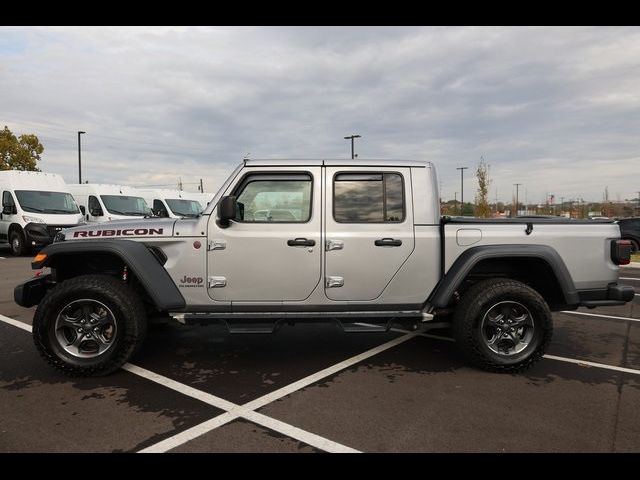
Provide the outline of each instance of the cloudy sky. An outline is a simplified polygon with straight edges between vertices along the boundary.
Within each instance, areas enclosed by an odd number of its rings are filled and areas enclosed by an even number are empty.
[[[207,191],[215,190],[241,158],[344,158],[350,156],[350,143],[342,138],[353,133],[363,135],[355,144],[360,158],[426,159],[436,163],[444,199],[452,198],[460,189],[458,166],[468,166],[464,197],[469,198],[477,185],[470,175],[482,155],[491,166],[491,197],[510,201],[515,183],[522,183],[529,202],[543,202],[545,194],[599,201],[607,185],[612,199],[632,198],[640,188],[640,28],[388,28],[340,27],[323,28],[67,27],[0,27],[0,123],[18,133],[37,133],[45,147],[41,169],[62,174],[68,183],[77,182],[77,130],[83,130],[83,178],[91,181],[135,185],[175,185],[180,177],[188,190],[202,177]]]

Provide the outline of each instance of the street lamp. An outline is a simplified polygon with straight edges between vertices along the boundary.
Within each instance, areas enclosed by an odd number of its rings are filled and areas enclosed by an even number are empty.
[[[359,135],[352,135],[350,136],[345,136],[344,139],[351,140],[351,158],[353,159],[355,158],[354,151],[354,139],[357,138],[361,138],[361,136]]]
[[[463,212],[464,204],[463,195],[464,191],[463,186],[463,174],[465,169],[468,169],[468,167],[457,167],[456,169],[460,170],[461,172],[461,200],[460,215],[463,216]]]
[[[79,176],[79,181],[80,185],[82,183],[81,168],[81,134],[85,134],[87,132],[81,131],[77,131],[78,137],[78,148]]]
[[[515,214],[516,218],[518,214],[519,200],[519,186],[523,185],[519,183],[517,183],[512,185],[516,186],[516,196]]]

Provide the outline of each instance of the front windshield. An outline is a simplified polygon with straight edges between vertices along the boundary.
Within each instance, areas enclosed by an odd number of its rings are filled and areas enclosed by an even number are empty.
[[[201,204],[197,201],[180,199],[166,199],[166,202],[171,210],[175,215],[182,216],[197,216],[202,212],[203,208]]]
[[[101,195],[101,198],[108,212],[118,215],[144,216],[149,214],[149,209],[144,199],[140,197],[117,195]]]
[[[19,190],[15,191],[18,202],[22,209],[26,212],[53,214],[78,214],[79,210],[77,205],[71,194],[62,192],[38,191],[30,191]]]

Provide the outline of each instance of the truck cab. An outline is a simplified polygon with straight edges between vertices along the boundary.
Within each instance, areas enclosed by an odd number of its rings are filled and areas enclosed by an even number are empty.
[[[62,177],[53,173],[22,171],[0,171],[0,193],[2,200],[2,209],[0,213],[0,243],[9,243],[12,255],[21,255],[32,249],[44,247],[52,242],[56,234],[66,228],[77,226],[83,222],[83,218],[77,205]]]
[[[151,210],[142,196],[136,189],[128,186],[109,184],[69,184],[69,189],[78,204],[86,223],[90,224],[107,222],[116,220],[139,219],[152,214]]]

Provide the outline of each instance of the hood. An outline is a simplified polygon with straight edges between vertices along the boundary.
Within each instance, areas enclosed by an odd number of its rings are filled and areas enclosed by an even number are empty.
[[[125,239],[157,237],[169,237],[173,236],[173,230],[176,220],[168,218],[152,218],[142,219],[140,218],[136,220],[124,220],[112,221],[96,224],[90,224],[82,226],[65,229],[63,231],[66,241],[92,238],[125,238]]]
[[[51,226],[62,225],[78,225],[84,221],[84,217],[81,213],[73,214],[51,214],[24,212],[24,211],[15,216],[18,216],[27,223],[43,223]]]

